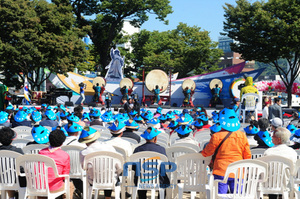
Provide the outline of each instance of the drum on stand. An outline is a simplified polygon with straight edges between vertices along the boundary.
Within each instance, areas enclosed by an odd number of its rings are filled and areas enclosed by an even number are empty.
[[[120,85],[119,83],[120,88],[123,88],[125,85],[127,89],[132,89],[134,84],[132,80],[128,78],[124,78],[120,81]]]
[[[187,88],[187,87],[193,91],[195,90],[196,86],[195,81],[191,79],[188,79],[184,80],[182,84],[182,88],[183,90]]]
[[[102,88],[103,84],[105,88],[106,83],[105,79],[102,77],[97,77],[93,79],[93,86],[97,86],[96,85],[98,82],[100,87],[101,86]]]
[[[210,83],[209,84],[210,89],[216,88],[215,87],[217,84],[219,88],[222,89],[223,85],[222,81],[221,80],[216,78],[217,79],[212,79]]]
[[[151,92],[153,92],[154,88],[155,90],[157,85],[160,90],[160,93],[164,92],[167,88],[169,84],[169,80],[168,76],[164,71],[157,69],[150,71],[147,75],[145,79],[145,84],[147,89]]]

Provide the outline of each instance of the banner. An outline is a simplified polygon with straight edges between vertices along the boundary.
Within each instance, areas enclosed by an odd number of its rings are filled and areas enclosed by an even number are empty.
[[[25,76],[24,83],[24,95],[25,99],[29,102],[31,101],[29,91],[29,82],[28,84],[27,76]]]

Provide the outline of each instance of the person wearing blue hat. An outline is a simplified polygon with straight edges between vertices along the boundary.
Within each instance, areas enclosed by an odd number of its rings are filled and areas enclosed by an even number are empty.
[[[46,119],[40,122],[40,125],[45,126],[54,127],[59,125],[57,121],[56,120],[57,118],[55,113],[51,110],[46,110],[45,114],[46,118]]]
[[[215,123],[214,125],[210,127],[210,129],[211,135],[215,133],[220,132],[222,129],[220,123]]]
[[[166,114],[162,114],[157,118],[160,120],[161,126],[164,130],[166,130],[168,125],[168,123],[166,123],[167,119],[167,115]]]
[[[258,125],[259,129],[260,129],[258,133],[254,135],[254,141],[255,139],[257,143],[255,144],[257,145],[256,147],[252,147],[251,149],[262,148],[269,148],[275,145],[272,143],[272,139],[269,131],[267,130],[270,125],[269,120],[265,118],[262,118],[258,120]],[[252,145],[254,145],[253,143]]]
[[[66,138],[64,143],[63,144],[64,146],[69,145],[84,147],[84,148],[86,147],[85,144],[79,143],[78,138],[79,134],[80,135],[83,128],[82,126],[74,122],[70,122],[64,126],[64,129],[67,131],[68,135]]]
[[[186,125],[180,125],[182,126],[177,126],[179,127],[175,129],[175,132],[177,132],[179,139],[176,139],[174,144],[183,143],[188,143],[193,144],[199,146],[199,143],[192,137],[190,137],[190,133],[192,133],[193,132],[191,128],[190,128]]]
[[[132,155],[132,147],[129,141],[125,140],[121,138],[126,127],[125,123],[120,121],[117,118],[108,128],[110,131],[112,135],[112,138],[106,142],[111,145],[123,148],[126,152],[128,157],[129,156]]]
[[[135,121],[131,119],[130,119],[125,122],[126,128],[126,129],[123,133],[122,137],[126,137],[131,138],[135,140],[139,143],[140,143],[140,136],[135,133],[139,128],[139,124]]]
[[[159,106],[154,114],[154,117],[159,117],[162,113],[162,108]]]
[[[106,111],[102,116],[101,114],[101,120],[105,123],[112,123],[114,121],[112,112],[110,110]]]
[[[86,124],[83,126],[90,126],[91,119],[89,115],[89,113],[85,112],[82,114],[82,116],[81,120]]]
[[[208,129],[212,126],[209,124],[209,120],[207,116],[205,115],[201,115],[196,119],[200,119],[201,120],[203,124],[202,128],[204,129]]]
[[[67,117],[69,114],[69,112],[65,111],[61,111],[60,114],[60,120],[59,125],[63,126],[68,123]]]
[[[199,119],[195,120],[191,125],[195,126],[194,127],[194,137],[196,133],[199,132],[203,131],[204,130],[203,127],[203,122]]]
[[[101,142],[97,139],[100,137],[100,133],[95,129],[91,127],[84,127],[81,134],[79,138],[79,142],[86,145],[85,149],[83,149],[80,153],[80,158],[81,166],[83,166],[84,158],[89,154],[95,152],[105,151],[110,152],[117,152],[114,147],[106,142]],[[94,172],[92,167],[88,167],[86,173],[87,179],[90,184],[93,184],[93,176]],[[122,166],[124,165],[120,165],[116,164],[117,172],[118,172],[116,177],[118,178],[122,171]],[[111,196],[112,190],[104,190],[105,199],[106,198],[110,198]],[[91,165],[93,164],[92,161],[88,163],[92,164]]]
[[[143,138],[146,140],[146,143],[140,146],[136,147],[133,153],[136,153],[146,151],[156,152],[166,156],[166,152],[165,148],[157,144],[156,145],[157,139],[157,135],[161,133],[161,131],[152,127],[148,127],[141,136]],[[163,175],[165,176],[159,176],[159,180],[161,185],[169,185],[170,183],[170,181],[167,175]],[[147,191],[145,190],[139,190],[138,193],[139,198],[147,198]]]
[[[11,124],[9,120],[8,119],[9,114],[7,112],[3,111],[1,111],[0,114],[0,126],[11,127]]]
[[[157,129],[160,129],[161,127],[160,120],[156,118],[153,118],[147,122],[147,126],[149,127],[153,127]]]
[[[171,136],[174,131],[178,126],[178,122],[174,120],[170,122],[168,126],[169,130],[170,129],[172,130],[169,132]]]
[[[29,142],[27,143],[26,146],[34,144],[47,144],[49,141],[49,137],[50,131],[46,128],[38,124],[34,126],[33,127],[31,131],[31,134],[34,140],[35,141]]]
[[[42,116],[40,112],[38,111],[33,111],[30,117],[31,121],[32,121],[33,125],[41,121],[42,120]]]
[[[136,116],[132,119],[140,125],[146,126],[146,123],[142,117],[137,115],[138,116]]]
[[[224,108],[226,109],[221,110],[219,114],[219,120],[222,130],[219,132],[212,135],[210,141],[206,146],[201,153],[205,157],[214,155],[212,161],[213,167],[213,171],[214,179],[224,180],[224,175],[227,169],[228,165],[234,162],[245,159],[251,159],[251,153],[249,143],[246,136],[244,132],[239,131],[240,126],[240,122],[238,117],[233,109]],[[228,178],[227,183],[219,183],[218,194],[227,194],[229,185],[231,193],[234,189],[235,182],[234,178]]]
[[[92,121],[90,122],[90,126],[96,125],[100,125],[103,126],[103,123],[101,119],[100,118],[101,114],[100,110],[96,109],[95,109],[93,110],[92,110],[91,114],[90,114],[92,118]]]
[[[32,127],[32,126],[31,122],[26,119],[27,117],[26,111],[25,113],[23,110],[19,110],[14,117],[14,121],[12,123],[12,128],[19,126],[25,126]]]

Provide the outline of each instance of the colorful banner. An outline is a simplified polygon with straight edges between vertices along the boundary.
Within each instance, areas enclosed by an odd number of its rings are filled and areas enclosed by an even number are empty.
[[[27,76],[25,76],[24,83],[24,95],[25,99],[29,102],[31,101],[29,91],[29,85],[28,81]]]

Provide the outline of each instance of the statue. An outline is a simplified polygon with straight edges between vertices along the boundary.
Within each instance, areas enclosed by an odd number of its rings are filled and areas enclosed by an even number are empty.
[[[111,81],[120,81],[122,78],[123,80],[123,75],[122,68],[124,64],[125,56],[121,57],[120,52],[118,49],[114,50],[115,49],[111,48],[110,55],[112,60],[111,60],[109,64],[105,69],[108,69],[107,73],[105,77],[106,80]]]

